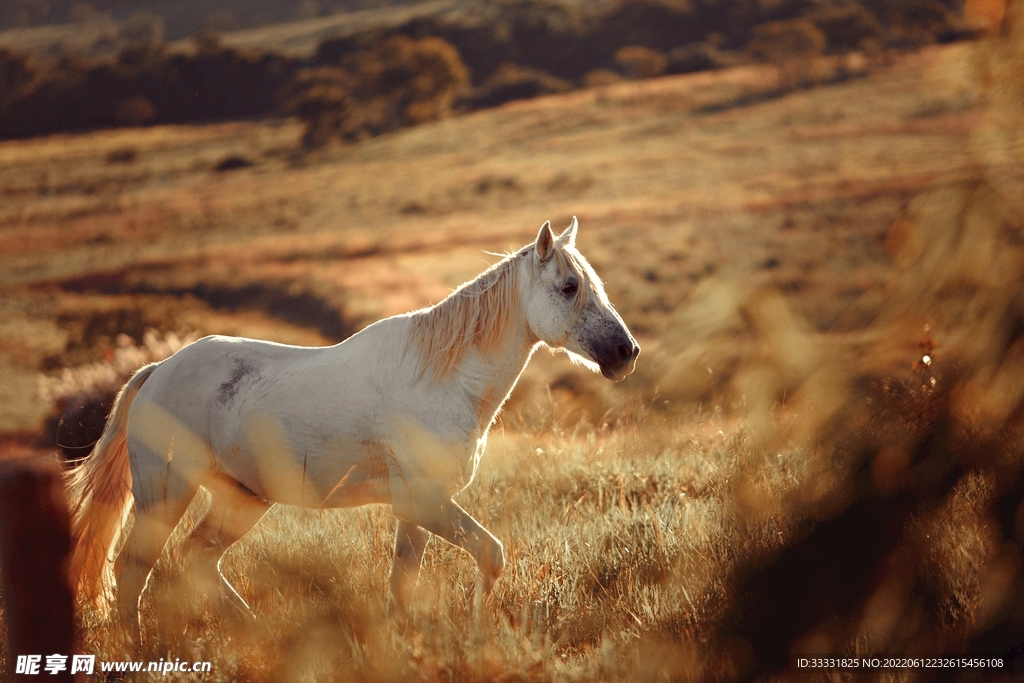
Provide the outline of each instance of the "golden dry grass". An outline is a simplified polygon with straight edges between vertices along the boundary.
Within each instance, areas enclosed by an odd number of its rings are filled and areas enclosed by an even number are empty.
[[[646,636],[665,637],[667,629],[688,629],[699,623],[706,593],[721,592],[720,578],[708,571],[729,558],[730,524],[715,484],[722,485],[734,467],[727,440],[720,438],[698,446],[680,435],[675,443],[651,443],[634,427],[607,432],[495,435],[495,445],[477,483],[459,501],[505,539],[509,565],[489,607],[474,602],[475,565],[465,554],[435,540],[428,547],[413,609],[411,633],[400,634],[386,616],[385,593],[394,522],[386,509],[373,507],[350,511],[277,510],[231,553],[225,570],[261,616],[254,629],[238,629],[227,614],[212,612],[202,599],[182,602],[180,595],[190,595],[173,553],[158,569],[158,582],[146,623],[160,643],[146,649],[157,660],[165,650],[176,657],[215,660],[215,680],[336,680],[401,679],[507,680],[627,676],[629,656]],[[119,655],[119,640],[108,625],[87,629],[87,649],[109,659]],[[682,451],[706,462],[681,470],[675,454]],[[713,533],[691,534],[693,528],[714,529]]]
[[[475,600],[475,567],[466,555],[433,539],[428,547],[409,632],[399,632],[384,613],[393,520],[385,507],[330,512],[278,508],[226,557],[226,572],[261,617],[254,626],[241,626],[194,594],[174,548],[161,560],[143,611],[149,642],[137,659],[209,659],[214,680],[729,680],[773,670],[765,629],[805,652],[963,652],[1002,621],[1020,586],[1019,535],[1001,516],[1022,468],[1016,289],[1020,274],[1020,191],[1005,159],[1020,159],[1019,101],[992,87],[1021,63],[1010,43],[933,48],[829,87],[779,92],[787,74],[773,66],[609,86],[516,104],[302,157],[294,155],[297,124],[244,123],[112,132],[0,144],[0,281],[7,313],[0,362],[22,379],[98,356],[121,326],[250,334],[289,341],[328,341],[321,313],[332,309],[351,327],[440,299],[452,286],[485,268],[487,250],[516,248],[532,238],[541,220],[581,217],[580,245],[645,349],[634,377],[614,387],[544,354],[535,360],[493,434],[477,479],[458,501],[505,542],[509,563],[489,605]],[[82,616],[83,649],[106,659],[127,658],[116,628],[86,609]],[[871,534],[844,569],[827,553],[830,529]],[[2,396],[6,429],[31,427],[44,410],[11,412],[22,396]],[[211,170],[227,154],[243,154],[256,165],[227,174]],[[807,577],[805,601],[772,572],[780,567]],[[812,572],[817,565],[851,581],[836,592]],[[300,317],[285,310],[299,301],[321,303]],[[130,163],[106,160],[128,146],[138,154]],[[762,618],[781,599],[779,624]],[[905,672],[885,680],[922,680],[923,674]]]

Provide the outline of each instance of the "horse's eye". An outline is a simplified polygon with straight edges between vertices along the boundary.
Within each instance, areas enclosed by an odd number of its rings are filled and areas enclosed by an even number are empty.
[[[577,281],[572,279],[563,284],[561,289],[562,293],[567,297],[575,296],[578,290],[578,285]]]

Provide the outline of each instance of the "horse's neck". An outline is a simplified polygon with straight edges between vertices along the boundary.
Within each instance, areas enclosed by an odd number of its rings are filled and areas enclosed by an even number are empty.
[[[529,332],[524,323],[520,325],[510,325],[500,344],[484,353],[470,353],[463,360],[455,371],[464,388],[477,400],[477,413],[482,429],[486,429],[494,419],[501,406],[515,385],[537,345],[537,341]]]

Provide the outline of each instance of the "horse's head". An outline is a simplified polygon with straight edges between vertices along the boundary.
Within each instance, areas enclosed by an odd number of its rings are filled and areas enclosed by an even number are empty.
[[[569,352],[573,359],[586,365],[609,379],[621,380],[633,371],[640,348],[619,315],[608,300],[599,276],[574,246],[578,224],[574,216],[571,224],[561,235],[555,237],[548,222],[544,223],[532,248],[528,246],[531,276],[523,304],[528,324],[535,335],[549,346]]]

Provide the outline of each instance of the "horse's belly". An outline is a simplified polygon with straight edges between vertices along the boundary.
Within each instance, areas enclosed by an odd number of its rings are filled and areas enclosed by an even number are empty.
[[[338,508],[355,507],[375,503],[391,503],[391,495],[389,481],[385,479],[376,479],[374,480],[350,481],[343,481],[324,498],[318,507],[327,508]]]
[[[319,440],[289,439],[285,433],[279,433],[262,420],[261,425],[244,431],[244,435],[227,447],[220,458],[231,474],[252,490],[275,502],[310,507],[350,507],[373,503],[390,503],[390,476],[387,453],[373,442],[347,439]]]

